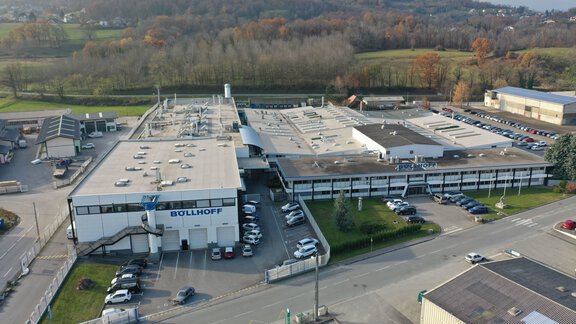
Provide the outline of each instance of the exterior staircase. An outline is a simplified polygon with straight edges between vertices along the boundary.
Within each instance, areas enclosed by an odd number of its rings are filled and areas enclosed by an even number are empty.
[[[102,246],[111,245],[116,243],[125,237],[129,235],[142,234],[146,234],[149,232],[142,226],[130,226],[132,227],[127,227],[115,234],[114,236],[101,238],[100,240],[92,242],[80,243],[77,246],[77,256],[83,256],[87,255],[91,253]]]

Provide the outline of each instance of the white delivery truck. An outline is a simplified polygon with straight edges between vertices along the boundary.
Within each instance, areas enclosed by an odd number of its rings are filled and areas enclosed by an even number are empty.
[[[72,224],[68,226],[66,230],[66,234],[68,239],[73,239],[74,237],[74,236],[78,237],[76,236],[78,235],[73,235],[77,233],[76,226],[75,222],[74,221],[72,226]],[[74,228],[74,233],[73,230],[73,226]]]

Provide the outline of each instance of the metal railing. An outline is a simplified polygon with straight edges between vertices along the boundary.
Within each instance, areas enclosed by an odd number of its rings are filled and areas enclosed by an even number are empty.
[[[92,157],[89,157],[86,161],[82,163],[82,164],[78,170],[72,174],[69,179],[53,181],[53,188],[56,189],[72,184],[75,180],[87,170],[89,165],[92,161]]]

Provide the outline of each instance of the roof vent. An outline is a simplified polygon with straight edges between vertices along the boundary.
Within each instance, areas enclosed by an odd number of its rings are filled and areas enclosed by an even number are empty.
[[[556,290],[560,291],[561,292],[567,292],[567,291],[566,287],[562,286],[558,286],[557,288],[556,286]]]
[[[485,153],[481,153],[480,152],[479,157],[484,157],[487,155]]]
[[[467,157],[470,158],[474,157],[474,155],[472,154],[468,154]]]
[[[177,143],[173,145],[178,148],[178,147],[182,147],[186,146],[182,143]]]
[[[458,155],[453,155],[453,158],[457,159],[461,157]]]
[[[511,315],[515,317],[519,315],[519,314],[523,312],[519,309],[515,307],[511,307],[513,308],[510,308],[507,312]]]
[[[142,145],[138,147],[141,149],[149,149],[150,147],[146,145]]]

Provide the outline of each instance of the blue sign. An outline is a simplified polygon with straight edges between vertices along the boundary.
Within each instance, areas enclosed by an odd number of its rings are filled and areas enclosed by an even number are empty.
[[[183,210],[171,211],[170,214],[171,217],[190,216],[209,215],[218,214],[222,213],[223,209],[221,208],[207,208],[203,209],[195,209]]]
[[[396,166],[396,169],[397,171],[406,169],[413,170],[416,168],[426,168],[437,167],[439,163],[435,162],[423,162],[425,163],[407,164],[401,164]]]

